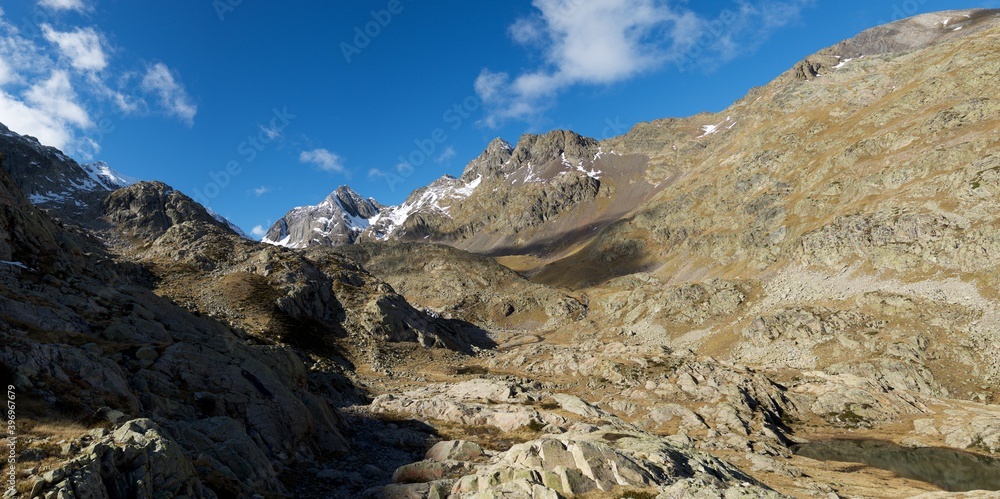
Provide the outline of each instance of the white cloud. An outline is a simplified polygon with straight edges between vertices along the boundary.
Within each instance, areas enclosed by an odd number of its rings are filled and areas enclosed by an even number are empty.
[[[17,77],[17,75],[8,63],[4,59],[0,58],[0,86],[15,81]]]
[[[545,28],[538,18],[521,18],[509,27],[508,32],[512,39],[518,43],[524,45],[531,45],[540,43],[544,41]]]
[[[105,101],[112,103],[117,110],[124,115],[128,115],[148,110],[148,105],[141,95],[130,95],[126,93],[132,81],[137,74],[129,72],[116,77],[115,87],[113,87],[103,80],[101,76],[95,73],[86,73],[86,80],[90,86],[91,92]],[[139,92],[132,92],[136,94]]]
[[[43,144],[63,149],[73,140],[72,130],[67,127],[65,123],[60,122],[51,116],[38,109],[30,107],[20,100],[6,92],[0,91],[0,115],[4,124],[17,133],[34,136]]]
[[[487,69],[483,69],[475,81],[474,86],[476,93],[483,100],[490,101],[500,96],[501,93],[508,84],[510,79],[509,74],[505,73],[494,73]]]
[[[264,237],[268,231],[261,225],[257,225],[252,228],[250,233],[253,237],[260,238]]]
[[[446,162],[450,160],[456,156],[456,152],[454,148],[449,145],[435,160],[435,162],[441,164]]]
[[[101,37],[93,28],[78,29],[68,32],[57,32],[49,24],[43,24],[41,28],[45,39],[58,46],[60,53],[69,60],[71,65],[75,68],[82,71],[100,71],[106,68],[108,63],[103,47]]]
[[[31,39],[21,36],[18,29],[6,21],[0,11],[0,59],[6,67],[6,74],[1,84],[19,84],[24,83],[31,77],[48,75],[55,65],[51,57]]]
[[[193,120],[197,113],[197,105],[193,103],[183,86],[178,82],[169,68],[162,62],[149,67],[142,79],[141,86],[143,90],[154,93],[159,97],[160,104],[169,115],[173,115],[189,125],[193,125]]]
[[[88,113],[77,101],[77,96],[65,71],[54,71],[47,80],[32,85],[24,94],[22,99],[0,90],[0,115],[4,124],[18,133],[34,136],[43,144],[74,152],[87,152],[95,150],[93,141],[85,138],[78,140],[75,135],[77,129],[87,130],[93,127],[93,123]]]
[[[73,10],[83,12],[88,9],[87,5],[81,0],[39,0],[38,4],[43,7],[53,10]]]
[[[91,128],[93,124],[86,110],[76,102],[77,97],[66,71],[54,71],[48,80],[32,86],[25,94],[26,100],[40,110],[62,122],[82,128]]]
[[[486,125],[495,126],[508,119],[531,121],[542,114],[562,91],[577,85],[605,85],[621,82],[673,62],[682,68],[694,64],[704,66],[731,59],[743,51],[752,49],[775,28],[785,25],[797,18],[802,9],[815,0],[768,0],[739,2],[736,10],[724,10],[715,18],[704,17],[686,7],[688,2],[676,0],[532,0],[537,12],[532,16],[518,19],[508,30],[514,42],[539,51],[544,64],[512,77],[509,73],[484,69],[474,83],[475,91],[487,108]]]
[[[64,33],[47,24],[32,25],[26,17],[17,27],[8,19],[0,7],[0,121],[17,133],[34,136],[43,144],[59,148],[69,155],[86,161],[101,150],[100,140],[110,129],[98,129],[98,118],[114,113],[122,117],[137,114],[148,114],[150,106],[146,101],[150,95],[161,100],[168,113],[190,123],[197,110],[176,77],[163,64],[137,70],[116,64],[106,39],[97,28],[68,28]],[[50,9],[90,11],[92,1],[51,2],[40,4]]]
[[[252,190],[253,194],[258,197],[259,197],[271,191],[270,187],[266,186],[261,186],[253,189]]]
[[[321,148],[310,151],[303,151],[300,155],[299,160],[304,163],[312,164],[324,171],[335,173],[345,173],[345,169],[342,158],[336,154]]]

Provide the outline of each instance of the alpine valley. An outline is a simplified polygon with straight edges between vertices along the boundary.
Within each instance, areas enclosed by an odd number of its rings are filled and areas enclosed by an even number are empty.
[[[170,185],[129,179],[102,163],[81,165],[54,149],[0,125],[0,385],[18,387],[19,496],[52,498],[255,497],[524,498],[613,497],[994,497],[1000,485],[1000,355],[1000,9],[930,13],[875,28],[814,54],[720,113],[639,123],[622,136],[597,141],[565,130],[490,142],[459,177],[443,177],[390,207],[340,186],[319,204],[290,210],[257,243]],[[850,456],[826,457],[805,450],[845,438],[857,445]]]

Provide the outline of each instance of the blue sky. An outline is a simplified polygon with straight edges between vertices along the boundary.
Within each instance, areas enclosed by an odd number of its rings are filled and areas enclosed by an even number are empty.
[[[347,1],[182,0],[159,2],[118,0],[4,0],[0,7],[0,123],[62,149],[81,162],[102,160],[126,175],[168,182],[250,231],[264,229],[294,206],[316,203],[342,183],[385,204],[398,204],[413,190],[446,173],[455,175],[496,136],[514,143],[521,134],[567,128],[599,139],[624,133],[636,122],[722,110],[753,86],[765,84],[805,56],[877,24],[927,11],[1000,6],[1000,1],[869,0],[512,0],[500,2],[385,0]]]

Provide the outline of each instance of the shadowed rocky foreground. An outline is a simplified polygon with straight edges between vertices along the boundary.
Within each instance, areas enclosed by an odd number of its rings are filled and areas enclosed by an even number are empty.
[[[361,230],[319,218],[373,216],[385,208],[340,189],[322,206],[290,213],[273,234],[296,248],[250,241],[182,193],[160,182],[115,185],[37,141],[0,127],[0,385],[15,386],[18,398],[17,488],[11,497],[136,497],[938,497],[954,487],[921,471],[896,474],[883,468],[912,464],[974,475],[1000,447],[1000,415],[996,390],[1000,372],[1000,167],[998,90],[1000,22],[997,11],[973,10],[929,14],[874,29],[816,54],[720,113],[638,124],[625,135],[599,142],[564,130],[488,146],[460,178],[445,178],[412,194],[406,214]],[[795,451],[842,438],[893,443],[819,454]],[[997,486],[989,477],[967,488]],[[935,447],[963,450],[945,458]],[[981,490],[958,497],[991,497]]]

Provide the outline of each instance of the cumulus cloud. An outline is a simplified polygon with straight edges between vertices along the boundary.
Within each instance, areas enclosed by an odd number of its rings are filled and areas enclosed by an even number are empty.
[[[445,163],[452,159],[456,156],[456,152],[454,148],[448,145],[436,159],[435,157],[435,162],[440,164]]]
[[[38,5],[45,8],[58,11],[71,10],[82,12],[86,11],[88,8],[86,4],[81,0],[39,0]]]
[[[345,169],[342,158],[336,154],[329,151],[326,149],[320,148],[315,150],[301,152],[299,159],[301,163],[312,164],[322,170],[332,173],[345,173]]]
[[[266,235],[267,231],[262,225],[255,225],[251,230],[250,235],[257,238],[262,238]]]
[[[262,186],[252,189],[252,193],[256,196],[258,197],[262,196],[267,193],[271,191],[270,187],[266,186]]]
[[[142,89],[158,96],[159,103],[167,114],[178,118],[189,125],[193,125],[194,118],[197,113],[197,105],[193,103],[183,85],[179,83],[170,69],[164,63],[157,63],[147,68],[141,83]]]
[[[60,121],[82,128],[90,128],[93,124],[87,112],[77,101],[77,96],[70,82],[68,74],[64,71],[54,71],[49,79],[32,86],[25,94],[27,101],[38,109]]]
[[[61,54],[69,60],[73,68],[83,71],[100,71],[106,68],[108,64],[100,35],[93,28],[78,29],[68,32],[61,32],[54,30],[49,24],[42,24],[42,31],[45,39],[57,46]]]
[[[15,131],[36,137],[41,143],[59,148],[72,150],[74,146],[92,146],[93,141],[77,140],[74,132],[78,129],[86,130],[93,127],[93,123],[88,113],[77,100],[77,96],[65,71],[54,71],[49,78],[33,85],[19,98],[4,91],[0,91],[0,114],[5,125]]]
[[[0,58],[0,86],[15,81],[17,75],[16,74],[13,69],[4,59]]]
[[[686,7],[687,2],[675,0],[532,0],[536,11],[533,15],[519,19],[509,27],[508,33],[512,40],[530,50],[539,51],[543,64],[516,75],[484,68],[474,82],[475,91],[487,107],[486,126],[497,126],[507,119],[531,121],[541,115],[562,91],[577,85],[605,85],[617,83],[673,63],[681,69],[717,64],[754,48],[774,29],[792,22],[812,0],[767,0],[738,2],[736,8],[723,11],[713,18],[701,15]]]
[[[164,63],[138,69],[115,63],[112,57],[115,52],[101,31],[93,27],[67,28],[61,31],[46,23],[32,25],[25,20],[21,29],[10,22],[0,7],[0,120],[15,132],[36,137],[45,145],[54,146],[79,159],[88,160],[101,149],[100,139],[106,131],[94,124],[113,112],[121,117],[145,114],[162,106],[166,113],[190,124],[198,110],[177,77]],[[39,2],[46,9],[90,11],[90,1],[60,1]]]

